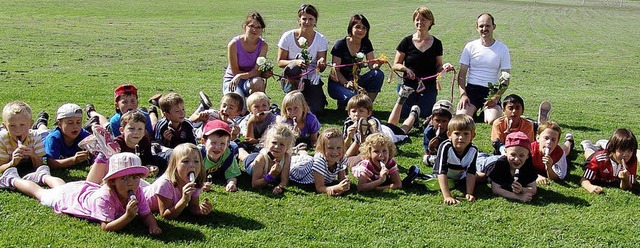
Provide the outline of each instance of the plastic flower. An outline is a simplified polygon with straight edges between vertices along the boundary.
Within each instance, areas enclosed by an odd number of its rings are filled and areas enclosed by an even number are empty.
[[[301,36],[301,37],[298,38],[298,42],[300,45],[301,46],[305,48],[306,48],[307,44],[305,43],[307,43],[307,39],[306,38]]]
[[[502,71],[500,77],[499,76],[499,81],[506,81],[510,79],[510,73],[505,71]]]
[[[256,61],[257,65],[260,66],[264,65],[266,62],[266,58],[264,57],[258,57]]]
[[[359,53],[356,53],[356,58],[360,59],[360,60],[364,59],[365,55],[361,52],[357,52]]]

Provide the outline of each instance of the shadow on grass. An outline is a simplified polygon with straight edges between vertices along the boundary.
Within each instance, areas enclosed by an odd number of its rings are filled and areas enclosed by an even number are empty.
[[[157,220],[158,225],[162,231],[162,234],[155,236],[150,236],[148,233],[148,228],[139,217],[131,223],[120,233],[125,233],[134,236],[134,237],[145,236],[155,240],[166,242],[196,241],[197,242],[207,240],[203,233],[199,230],[195,228],[188,228],[171,224],[166,221],[161,219]]]
[[[590,206],[589,202],[581,198],[570,196],[564,195],[554,191],[538,188],[538,193],[532,202],[533,205],[537,205],[544,206],[553,203],[559,204],[563,204],[583,207]]]
[[[183,221],[204,226],[212,227],[217,228],[238,228],[245,231],[250,230],[259,230],[265,228],[263,224],[257,221],[241,216],[234,214],[213,210],[209,215],[205,216],[200,216],[188,214],[184,214],[178,218],[179,221]]]
[[[600,129],[592,128],[593,127],[582,126],[578,126],[563,124],[559,124],[561,128],[565,129],[566,128],[573,130],[579,131],[590,132],[601,131]],[[578,144],[579,146],[579,143]]]

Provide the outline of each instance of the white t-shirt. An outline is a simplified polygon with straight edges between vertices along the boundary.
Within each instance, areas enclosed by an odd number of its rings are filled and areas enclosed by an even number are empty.
[[[312,57],[312,60],[307,68],[307,71],[311,70],[312,72],[306,75],[305,78],[308,78],[313,84],[317,84],[321,78],[320,74],[315,72],[316,67],[317,63],[317,52],[324,52],[328,50],[328,44],[325,36],[315,30],[315,36],[312,43],[308,47],[307,49]],[[295,37],[294,30],[289,30],[284,33],[281,37],[278,43],[278,47],[284,50],[288,51],[288,59],[291,60],[295,59],[297,54],[303,49],[297,46],[295,41]]]
[[[510,54],[507,46],[496,39],[492,46],[486,47],[482,44],[480,39],[477,39],[466,44],[461,54],[459,64],[469,65],[467,83],[480,86],[488,87],[488,82],[497,83],[501,70],[506,70],[511,69]]]

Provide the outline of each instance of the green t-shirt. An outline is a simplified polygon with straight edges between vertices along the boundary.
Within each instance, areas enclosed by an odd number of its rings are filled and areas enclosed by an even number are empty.
[[[227,159],[230,156],[231,152],[228,147],[224,152],[222,156],[215,162],[210,160],[205,153],[204,163],[207,173],[210,174],[215,172],[223,166],[223,164]],[[228,167],[224,173],[226,179],[237,177],[241,175],[241,171],[240,170],[236,159],[232,159],[232,164]]]

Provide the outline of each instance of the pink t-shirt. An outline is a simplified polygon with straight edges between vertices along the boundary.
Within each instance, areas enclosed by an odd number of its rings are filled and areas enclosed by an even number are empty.
[[[105,222],[110,222],[125,214],[125,206],[121,204],[115,191],[111,190],[106,184],[102,186],[88,181],[79,181],[65,184],[53,189],[58,195],[51,206],[56,213],[63,214],[69,214],[81,218]],[[139,215],[144,216],[151,213],[148,205],[146,201],[138,201]],[[139,187],[135,193],[137,199],[145,199],[143,191]]]
[[[362,160],[352,168],[352,172],[355,177],[359,178],[362,174],[371,180],[376,180],[380,178],[380,170],[377,170],[373,164],[373,163],[368,160]],[[399,174],[397,165],[394,159],[390,159],[386,166],[388,170],[388,175],[391,176],[395,174]]]
[[[149,206],[151,211],[155,213],[159,213],[158,195],[172,200],[174,206],[181,199],[182,195],[182,189],[174,186],[172,182],[166,177],[166,174],[164,174],[159,178],[155,180],[152,184],[148,186],[143,188],[145,197]],[[197,197],[201,194],[201,189],[196,189],[192,196],[193,197]]]

